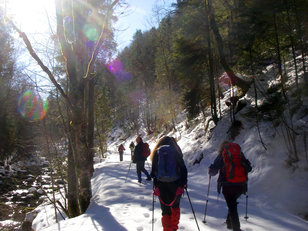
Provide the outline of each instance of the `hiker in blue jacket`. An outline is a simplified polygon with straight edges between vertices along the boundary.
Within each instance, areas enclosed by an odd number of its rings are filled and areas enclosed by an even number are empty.
[[[250,162],[245,157],[241,150],[239,144],[233,143],[227,141],[223,141],[220,145],[218,149],[218,155],[214,161],[214,163],[210,165],[209,170],[209,176],[215,176],[219,171],[219,176],[217,182],[217,190],[219,194],[222,187],[222,194],[224,195],[228,208],[228,213],[226,221],[227,227],[229,229],[233,229],[233,231],[241,231],[240,227],[240,223],[238,215],[237,204],[237,200],[241,195],[247,193],[247,175],[252,169]],[[238,175],[236,174],[232,175],[233,179],[229,174],[228,177],[232,179],[227,181],[227,167],[224,158],[231,155],[233,158],[231,147],[238,148],[238,152],[242,159],[240,165],[244,168],[243,173]],[[233,163],[232,169],[239,168]],[[235,178],[239,179],[237,183]],[[243,177],[244,181],[239,177]]]
[[[143,156],[143,141],[141,137],[139,135],[136,139],[137,146],[136,144],[134,151],[133,162],[136,163],[136,169],[137,173],[138,181],[140,184],[142,181],[141,172],[143,172],[147,177],[146,181],[151,181],[151,177],[148,172],[145,168],[145,165],[146,157]]]
[[[180,216],[180,202],[181,196],[184,192],[184,190],[187,186],[187,170],[183,158],[182,152],[180,148],[173,137],[165,136],[159,140],[152,152],[150,158],[152,162],[152,166],[151,177],[154,178],[154,184],[155,188],[153,194],[159,197],[162,212],[162,216],[161,220],[164,231],[173,231],[178,229],[178,227]],[[172,169],[174,165],[175,173],[175,177],[171,174],[168,176],[161,176],[164,174],[160,173],[162,167],[160,166],[163,162],[163,158],[161,152],[170,153],[172,152],[174,154],[174,158],[168,159],[170,161],[168,163],[164,163],[165,165],[162,169]]]

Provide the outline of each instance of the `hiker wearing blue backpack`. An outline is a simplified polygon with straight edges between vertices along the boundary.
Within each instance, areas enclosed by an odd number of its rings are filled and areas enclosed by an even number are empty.
[[[139,135],[136,139],[137,146],[136,144],[134,151],[133,162],[136,163],[136,169],[137,173],[138,181],[140,184],[142,181],[141,172],[143,172],[147,177],[146,181],[151,181],[151,178],[144,166],[147,158],[146,154],[144,154],[145,150],[144,149],[145,144],[140,136]]]
[[[162,216],[161,220],[164,231],[173,231],[178,229],[178,227],[180,216],[180,202],[181,196],[184,192],[184,190],[187,186],[187,170],[183,158],[182,152],[180,148],[173,137],[165,136],[159,140],[155,147],[150,156],[152,162],[152,166],[151,177],[155,179],[153,181],[155,188],[153,194],[159,197],[162,212]]]
[[[216,175],[219,171],[219,176],[217,182],[217,190],[219,194],[221,189],[226,201],[228,209],[228,213],[226,221],[227,227],[229,229],[233,229],[233,231],[241,231],[240,224],[237,207],[237,200],[241,195],[247,193],[247,188],[248,174],[252,169],[251,165],[248,159],[246,159],[240,147],[237,143],[232,143],[227,141],[223,141],[220,145],[218,151],[218,155],[214,161],[214,163],[210,165],[209,169],[209,173],[210,177]]]

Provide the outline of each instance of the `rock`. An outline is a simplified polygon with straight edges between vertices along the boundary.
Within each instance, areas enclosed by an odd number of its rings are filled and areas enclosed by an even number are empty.
[[[27,197],[25,198],[30,199],[34,197],[34,194],[32,193],[30,193],[25,196]]]
[[[37,192],[38,194],[43,195],[44,193],[45,192],[41,189],[38,189]]]
[[[34,193],[38,190],[34,187],[32,187],[28,189],[28,192],[30,193]]]

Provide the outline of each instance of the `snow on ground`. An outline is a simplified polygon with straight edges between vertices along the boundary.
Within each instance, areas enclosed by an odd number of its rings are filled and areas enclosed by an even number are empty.
[[[64,231],[77,230],[98,231],[102,230],[107,231],[145,231],[152,230],[152,183],[148,182],[141,184],[138,183],[135,169],[135,164],[132,164],[129,172],[130,160],[130,155],[127,151],[124,156],[124,161],[120,163],[118,154],[115,152],[109,155],[106,160],[95,165],[95,171],[92,182],[93,194],[91,204],[86,213],[78,217],[59,222],[58,224],[54,224],[53,211],[51,207],[41,206],[41,211],[48,211],[49,215],[43,212],[39,213],[33,224],[34,230],[54,231],[58,230]],[[244,231],[266,231],[270,230],[291,231],[303,231],[308,229],[308,223],[300,218],[287,212],[271,203],[276,200],[274,195],[264,195],[261,183],[260,190],[255,189],[251,190],[248,201],[248,220],[244,220],[245,212],[245,195],[239,199],[239,211],[241,224]],[[206,168],[202,165],[190,169],[188,179],[188,191],[200,229],[205,231],[218,230],[220,231],[227,230],[224,223],[227,210],[222,194],[217,198],[216,187],[216,178],[211,180],[208,206],[206,216],[206,224],[203,223],[207,188],[209,181]],[[187,194],[181,199],[181,217],[179,226],[179,230],[194,231],[198,230],[188,199]],[[154,230],[162,230],[160,218],[161,214],[158,200],[155,197],[154,224]],[[295,194],[291,192],[293,190],[287,190],[283,195],[287,193],[291,201],[296,201]],[[281,190],[286,188],[277,188],[277,194],[280,194]],[[145,166],[149,169],[147,161]],[[265,180],[264,184],[269,185]],[[281,201],[282,204],[288,201]]]
[[[249,175],[248,220],[245,220],[246,198],[243,194],[238,201],[238,207],[242,231],[267,231],[271,230],[288,231],[308,231],[308,222],[299,217],[307,214],[308,200],[307,194],[308,190],[308,163],[303,143],[308,127],[307,105],[300,110],[293,116],[294,128],[298,132],[297,139],[297,145],[300,161],[291,167],[286,167],[286,162],[288,151],[282,128],[276,127],[269,121],[261,121],[259,126],[262,139],[266,148],[266,150],[260,141],[254,118],[250,118],[244,115],[254,106],[253,89],[252,87],[243,99],[248,105],[235,116],[242,122],[242,127],[235,141],[240,144],[244,153],[252,164],[253,170]],[[32,224],[35,231],[69,231],[73,230],[92,231],[147,231],[152,230],[152,183],[138,184],[135,165],[130,163],[129,143],[136,140],[134,136],[124,139],[120,138],[121,131],[115,130],[110,143],[107,158],[96,164],[92,184],[93,196],[89,207],[85,214],[75,218],[65,220],[55,223],[54,210],[51,205],[43,205],[38,208],[40,212]],[[183,152],[188,171],[188,191],[200,229],[204,231],[222,231],[227,230],[224,223],[227,212],[227,207],[222,195],[217,194],[216,185],[217,176],[212,178],[210,185],[209,199],[206,216],[206,224],[203,223],[207,189],[209,185],[208,167],[213,161],[217,154],[217,148],[222,141],[228,138],[228,130],[230,126],[230,121],[228,109],[222,101],[222,111],[224,115],[215,128],[213,124],[209,123],[210,134],[204,131],[204,124],[201,118],[195,124],[188,127],[183,115],[180,114],[176,132],[168,134],[175,137]],[[198,230],[186,192],[181,201],[181,215],[179,230],[192,231]],[[161,221],[161,212],[158,200],[155,197],[154,226],[155,231],[162,230]],[[122,142],[126,149],[123,162],[119,161],[117,148]],[[149,143],[152,150],[155,146],[156,138],[143,136],[144,140]],[[149,171],[150,164],[146,162],[146,167]],[[192,165],[197,159],[201,163]],[[260,98],[260,103],[265,99]]]

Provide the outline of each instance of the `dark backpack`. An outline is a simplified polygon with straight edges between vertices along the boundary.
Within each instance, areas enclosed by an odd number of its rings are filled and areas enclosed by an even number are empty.
[[[142,146],[142,153],[143,157],[147,158],[150,154],[151,152],[150,147],[149,149],[149,144],[147,143],[143,143]]]
[[[163,145],[157,150],[158,160],[158,166],[157,179],[162,182],[172,182],[177,180],[180,176],[179,177],[178,165],[176,157],[177,153],[174,147],[170,145]]]
[[[242,183],[247,181],[247,163],[246,159],[241,151],[241,149],[239,145],[235,143],[231,143],[227,144],[222,153],[223,160],[225,165],[225,178],[227,182],[234,183]]]

